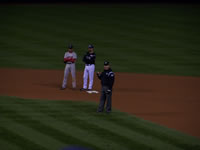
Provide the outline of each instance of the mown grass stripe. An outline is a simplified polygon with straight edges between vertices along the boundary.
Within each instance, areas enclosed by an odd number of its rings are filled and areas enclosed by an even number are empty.
[[[131,37],[133,36],[138,38],[138,36],[142,34],[143,35],[142,37],[149,40],[153,40],[152,35],[153,36],[155,36],[155,40],[153,41],[157,41],[158,43],[159,38],[157,37],[161,37],[161,34],[163,37],[163,33],[159,33],[159,35],[155,34],[156,33],[154,31],[150,31],[154,28],[152,27],[145,27],[145,29],[146,31],[154,33],[154,34],[150,34],[151,38],[148,37],[146,33],[141,32],[137,32],[133,34],[130,34],[130,29],[128,29],[127,25],[123,30],[119,30],[119,32],[115,32],[113,31],[116,27],[116,30],[118,30],[117,26],[113,26],[115,27],[112,27],[112,34],[116,34],[120,35],[122,34],[127,37]],[[48,33],[53,35],[48,37],[46,34],[46,38],[42,38],[45,39],[47,39],[51,41],[52,39],[56,39],[57,40],[61,38],[63,39],[61,35],[67,31],[69,34],[72,33],[66,30],[66,25],[64,24],[65,25],[60,24],[59,27],[60,28],[53,32],[48,32]],[[173,44],[177,45],[177,38],[174,37],[180,34],[176,34],[174,33],[178,33],[173,31],[171,32],[176,35],[169,35],[168,35],[171,31],[171,28],[170,30],[166,29],[166,32],[164,29],[163,29],[158,32],[163,32],[165,31],[164,35],[169,37],[170,40],[171,42],[174,41],[170,39],[176,38],[175,39],[176,39],[173,43]],[[38,27],[44,26],[42,27],[46,29],[45,26],[46,28],[45,22],[43,25],[39,20],[38,22],[38,26],[34,26],[33,31],[35,28],[35,32],[34,32],[30,35],[32,36],[37,32],[40,33],[42,32],[38,31]],[[88,34],[84,34],[80,35],[79,32],[75,32],[77,33],[77,36],[84,36],[84,37],[88,35],[88,37],[91,37],[91,35],[86,32],[88,31],[83,31],[81,32],[85,32]],[[26,26],[21,29],[25,31],[26,31],[25,29],[27,28],[27,31],[30,32],[31,32],[30,27],[28,26]],[[95,27],[101,28],[105,28],[104,30],[108,30],[103,26],[100,26],[96,25]],[[160,40],[159,42],[165,42],[165,44],[169,43],[164,41],[166,40]],[[142,26],[138,26],[138,27],[133,27],[135,28],[144,29],[140,27]],[[129,25],[132,29],[132,25],[130,24],[126,24]],[[36,25],[37,20],[33,23]],[[52,25],[55,24],[55,22],[51,22],[54,23],[50,25],[54,26]],[[179,38],[179,39],[183,38],[183,35]],[[102,35],[100,34],[98,34],[98,37]],[[42,35],[38,36],[35,37],[41,37]],[[25,33],[23,32],[19,32],[19,34],[21,33]],[[79,24],[77,21],[77,25]],[[104,37],[103,33],[102,36]],[[179,45],[182,44],[181,42]],[[75,34],[74,31],[73,34]],[[56,33],[57,35],[54,34]],[[188,44],[190,43],[185,43]],[[74,24],[74,22],[72,23]],[[133,25],[135,26],[135,24]],[[74,25],[72,26],[74,27]],[[15,26],[14,28],[16,28]],[[18,26],[17,28],[19,28]],[[127,32],[126,30],[127,28]],[[29,35],[31,34],[27,34]],[[52,38],[53,37],[55,38]]]
[[[113,132],[109,132],[111,131],[107,129],[101,127],[101,125],[94,125],[93,123],[86,121],[88,120],[83,120],[77,119],[78,114],[76,113],[72,116],[68,114],[69,111],[73,111],[77,112],[77,110],[71,109],[73,110],[67,109],[67,113],[62,113],[65,112],[66,109],[61,108],[63,111],[61,111],[57,110],[61,107],[58,106],[57,108],[54,104],[52,108],[52,105],[39,105],[43,107],[38,108],[37,104],[34,108],[35,109],[38,111],[40,111],[58,120],[65,122],[70,122],[71,125],[75,126],[92,133],[97,135],[102,138],[104,138],[115,143],[117,143],[124,146],[124,150],[126,146],[129,149],[150,149],[150,147],[146,146],[147,145],[137,143],[130,139]],[[82,112],[78,112],[79,114],[84,113],[83,110]]]
[[[176,60],[177,62],[177,58],[181,58],[181,59],[183,62],[183,57],[178,56],[180,55],[175,56],[177,55],[173,55],[175,61]],[[31,43],[27,42],[29,43],[27,43],[26,42],[27,48],[29,44],[29,47]],[[151,61],[155,61],[155,65],[157,62],[157,60],[155,59]],[[45,48],[46,46],[45,44],[44,48],[44,49],[48,49],[49,50],[48,48]],[[154,53],[151,53],[152,57]],[[149,51],[145,50],[146,53]],[[188,60],[188,57],[185,57],[184,59],[187,58]],[[22,48],[24,46],[24,42],[23,44]],[[136,37],[135,33],[134,36]],[[137,44],[136,42],[135,47]],[[177,43],[177,42],[178,41],[174,42]],[[40,46],[42,46],[41,43]],[[161,51],[160,54],[162,54]],[[22,33],[24,32],[19,32]],[[23,30],[25,30],[24,28]],[[46,36],[48,36],[47,34]],[[34,31],[34,33],[35,33],[35,32]],[[39,32],[39,34],[40,34],[40,33]],[[28,35],[27,34],[27,36],[28,36]],[[156,41],[157,41],[157,40],[156,39]],[[162,41],[163,43],[163,40]],[[125,40],[125,42],[126,42],[126,41]],[[168,42],[167,41],[167,43],[168,43]],[[18,42],[18,44],[19,44],[19,43]],[[27,44],[28,44],[28,45],[27,46]],[[51,49],[52,49],[52,48],[51,47]],[[142,49],[141,48],[141,50],[142,50]],[[151,50],[151,52],[152,52],[152,51]],[[157,52],[156,53],[157,55]],[[138,55],[138,57],[139,57],[139,56]],[[170,62],[169,61],[169,63],[170,63]],[[172,61],[172,63],[173,63],[173,62]]]
[[[122,21],[121,22],[121,19],[130,21],[132,21],[132,17],[133,19],[134,18],[134,26],[135,24],[135,23],[140,22],[138,23],[139,25],[144,24],[149,24],[153,22],[152,19],[157,20],[157,19],[161,20],[162,18],[162,24],[172,24],[172,23],[169,23],[169,20],[165,20],[168,19],[172,20],[171,19],[172,16],[166,17],[165,18],[156,16],[156,18],[154,14],[154,17],[147,17],[145,16],[146,19],[139,17],[138,18],[138,13],[135,17],[133,17],[133,13],[129,13],[125,15],[122,14],[124,13],[119,13],[119,15],[116,11],[114,15],[114,13],[112,14],[112,13],[108,16],[112,15],[112,21],[118,21],[114,24],[120,25]],[[36,12],[36,15],[32,16],[31,18],[28,16],[23,16],[27,18],[25,19],[31,19],[28,21],[33,21],[31,20],[37,21],[43,24],[47,23],[46,22],[50,23],[63,22],[58,25],[61,25],[66,26],[67,22],[68,23],[71,23],[71,21],[69,22],[68,19],[63,20],[63,17],[65,17],[65,13],[64,15],[59,14],[62,12],[60,10],[56,12],[56,14],[54,14],[50,17],[55,17],[56,21],[51,19],[44,13],[42,15]],[[109,22],[111,21],[110,18],[110,17],[100,16],[100,14],[98,17],[96,13],[91,14],[89,15],[94,15],[96,20],[95,22],[97,22],[102,19],[106,20]],[[80,22],[86,22],[85,19],[90,19],[86,16],[83,17],[72,21],[74,22],[74,21],[77,22],[77,26],[79,25],[80,28]],[[173,25],[178,23],[177,28],[178,26],[180,30],[180,26],[187,27],[186,25],[179,21],[177,22],[173,21],[173,23]],[[40,15],[41,17],[41,19],[38,18],[37,15]],[[132,25],[133,24],[127,23],[125,24],[130,25]],[[73,14],[71,14],[70,15],[73,19]],[[45,19],[45,22],[41,22],[44,21]],[[112,23],[111,25],[113,26]],[[120,19],[118,18],[122,18]],[[74,27],[73,25],[72,27]],[[123,7],[122,8],[123,10]],[[166,22],[163,22],[164,21]]]
[[[116,33],[114,29],[118,30],[118,28],[114,27],[112,27],[112,36],[120,36],[126,37],[127,40],[124,40],[130,43],[130,40],[134,38],[140,38],[142,42],[146,41],[159,42],[160,44],[171,45],[179,46],[182,45],[182,41],[179,41],[184,37],[182,34],[182,36],[178,38],[179,40],[177,40],[177,38],[176,36],[180,34],[173,35],[169,34],[171,31],[172,30],[166,29],[166,33],[161,33],[162,30],[162,32],[164,31],[163,29],[157,34],[156,35],[154,31],[150,31],[154,29],[150,27],[149,28],[148,30],[145,26],[145,31],[147,32],[135,32],[134,34],[130,34],[130,29],[127,29],[128,27],[127,27],[124,29],[117,32]],[[63,38],[61,35],[65,34],[66,38],[68,33],[69,36],[82,36],[85,38],[89,38],[92,36],[86,31],[82,31],[82,29],[78,29],[80,30],[80,32],[85,32],[85,35],[84,33],[80,35],[80,33],[78,32],[73,32],[73,34],[74,35],[71,35],[72,32],[66,30],[66,26],[60,26],[56,31],[52,32],[48,32],[48,35],[46,34],[47,32],[42,35],[41,34],[40,30],[39,32],[37,27],[37,26],[32,30],[36,30],[35,31],[32,35],[31,33],[32,38],[34,34],[36,37],[42,37],[44,36],[47,38],[41,38],[47,40],[47,39],[51,41],[52,39],[63,40]],[[100,34],[103,32],[99,33],[98,32],[98,36],[94,38],[98,38],[98,40],[104,39],[104,34]],[[191,44],[188,42],[184,44],[189,46],[186,47],[190,48],[195,45],[193,44]],[[22,28],[22,31],[27,29],[27,32],[30,32],[29,28],[25,27]],[[98,27],[99,29],[97,30],[103,30],[100,28],[105,28],[101,26],[95,26],[96,28]],[[163,36],[161,37],[165,37],[165,40],[160,39],[161,35]],[[138,29],[139,30],[144,29],[139,26]],[[40,36],[37,36],[35,34],[37,31],[37,34],[40,34]],[[115,45],[116,44],[119,42],[115,41]],[[41,26],[41,24],[40,22],[37,23],[40,23],[39,26]],[[23,32],[19,32],[19,34],[21,33],[25,33]],[[105,31],[109,29],[104,29]],[[120,38],[119,40],[121,41],[122,39]],[[44,27],[46,26],[44,23]],[[51,36],[49,35],[50,33],[51,35]],[[171,32],[174,33],[176,32]],[[126,32],[126,28],[127,30]],[[174,37],[174,41],[173,39]],[[136,42],[135,44],[137,44]],[[150,34],[147,34],[148,33]],[[55,38],[52,38],[53,37]],[[153,37],[155,38],[152,38]],[[166,39],[167,38],[169,39]],[[188,45],[189,44],[191,45]]]
[[[34,112],[36,118],[39,117],[44,120],[47,118],[41,118],[40,113],[38,116],[38,112],[48,115],[53,118],[57,120],[61,120],[63,122],[74,122],[70,124],[76,126],[77,126],[83,130],[87,130],[89,132],[93,132],[93,129],[89,129],[89,125],[92,128],[96,128],[100,129],[104,131],[109,131],[109,135],[117,135],[119,139],[129,139],[130,142],[134,140],[123,136],[116,133],[110,126],[105,129],[106,123],[104,126],[104,119],[107,123],[114,124],[118,124],[116,125],[121,126],[130,130],[137,130],[138,133],[144,135],[150,134],[151,138],[159,139],[165,143],[169,143],[182,149],[189,148],[187,149],[197,150],[200,148],[200,144],[199,139],[194,137],[188,136],[179,132],[156,125],[147,121],[142,120],[119,112],[114,111],[109,117],[103,114],[101,115],[96,114],[95,109],[96,111],[96,104],[89,103],[85,102],[59,101],[55,101],[25,100],[17,98],[17,99],[10,98],[6,97],[4,101],[0,101],[0,105],[2,105],[5,107],[12,105],[18,105],[18,103],[27,107],[34,108],[30,110],[28,109],[23,110],[18,107],[19,111],[23,114],[22,112],[26,112],[28,116]],[[136,144],[137,146],[133,146],[135,148],[136,147],[140,149],[150,149],[147,145],[142,146],[140,142]],[[126,143],[127,145],[126,147],[130,149],[131,144]],[[118,142],[117,138],[112,141],[113,142]],[[109,137],[106,137],[108,134],[104,138],[110,140]],[[98,135],[98,131],[93,133]],[[83,127],[80,127],[81,123],[83,124]],[[95,123],[93,122],[97,122],[97,126]],[[124,123],[120,123],[120,121],[123,122]],[[88,125],[88,130],[86,129]],[[102,122],[103,119],[103,124]]]
[[[93,144],[90,144],[88,141],[87,143],[80,140],[62,132],[61,132],[55,128],[53,128],[48,125],[43,124],[34,117],[32,118],[33,117],[29,114],[23,113],[18,113],[17,111],[7,108],[9,107],[2,108],[1,106],[1,110],[0,112],[3,113],[4,116],[26,126],[34,129],[41,133],[42,133],[60,141],[67,144],[64,146],[71,145],[79,145],[88,147],[93,148],[96,150],[98,150],[100,149]],[[5,109],[7,110],[2,110]]]
[[[69,135],[73,137],[77,138],[85,142],[95,143],[96,147],[97,147],[100,149],[111,149],[115,150],[120,149],[126,150],[127,148],[117,143],[113,143],[112,141],[108,141],[107,139],[101,138],[94,134],[87,131],[81,129],[80,127],[72,126],[73,125],[69,123],[71,122],[65,122],[57,120],[43,113],[39,112],[32,108],[26,105],[22,104],[21,105],[19,100],[18,102],[13,105],[9,105],[8,107],[18,112],[23,114],[25,112],[30,115],[31,115],[32,119],[34,119],[40,121],[42,124],[47,125],[59,131]]]
[[[174,56],[169,56],[173,58],[173,60],[177,60],[175,61],[180,60],[182,62],[187,62],[192,59],[188,58],[189,57],[181,57],[178,55],[172,55]],[[152,57],[163,53],[164,52],[158,51],[153,52],[155,51],[153,50],[152,49],[150,55],[152,55]],[[156,65],[157,63],[157,59],[151,59],[151,63],[155,62]],[[143,52],[148,53],[148,51],[143,49],[140,49],[140,51],[145,51]],[[169,64],[175,63],[172,61],[167,61],[168,65]],[[138,56],[137,55],[137,59],[141,57],[142,58],[144,57]],[[142,60],[143,64],[147,64],[145,63],[147,62],[143,61]],[[27,47],[30,43],[26,43]],[[43,48],[48,50],[50,50],[47,48]],[[25,46],[24,45],[24,42],[23,45],[21,47]],[[140,61],[141,64],[141,59],[139,59]],[[50,57],[53,53],[50,55],[49,55]],[[167,57],[166,57],[166,58],[170,59]],[[146,61],[148,61],[147,58]],[[19,41],[18,44],[20,43]],[[51,49],[53,48],[49,48]],[[162,69],[162,66],[161,67]],[[154,68],[155,70],[155,67]]]
[[[99,126],[103,128],[111,131],[112,132],[128,138],[138,143],[143,144],[152,148],[153,149],[160,149],[164,147],[167,149],[172,150],[179,150],[181,149],[173,145],[169,144],[164,141],[161,141],[161,140],[154,137],[152,135],[144,134],[133,129],[129,129],[123,126],[118,125],[113,123],[114,122],[108,121],[97,119],[95,117],[91,117],[87,118],[88,117],[86,114],[84,117],[83,116],[79,117],[76,118],[79,118],[81,120],[86,120],[86,119],[95,125]]]
[[[99,118],[92,116],[89,114],[85,113],[79,109],[75,110],[76,114],[79,113],[81,114],[73,116],[81,121],[85,121],[90,123],[94,125],[114,133],[123,137],[125,137],[132,140],[134,142],[139,143],[139,145],[145,145],[150,148],[159,149],[160,149],[164,146],[167,149],[174,150],[172,149],[179,150],[182,148],[178,148],[176,145],[172,145],[164,142],[159,139],[151,137],[153,136],[151,135],[146,135],[142,133],[137,133],[139,132],[132,130],[134,129],[128,129],[125,127],[118,125],[114,124],[113,122],[109,121]],[[66,113],[62,105],[58,106],[57,104],[57,106],[63,113],[64,114]],[[55,105],[45,105],[49,107]],[[53,116],[56,118],[60,116],[61,114],[57,116]],[[51,109],[49,108],[45,109],[47,110]],[[76,108],[74,107],[73,107],[74,109]],[[45,107],[44,105],[43,107]],[[138,138],[135,138],[136,137]]]
[[[14,121],[13,120],[6,117],[1,117],[1,122],[0,126],[2,126],[6,129],[10,131],[23,137],[24,138],[26,138],[32,142],[38,145],[39,145],[45,149],[51,150],[55,150],[65,146],[65,144],[60,142],[53,138],[43,134],[37,131],[22,124],[20,124]]]
[[[131,130],[134,128],[138,132],[145,135],[150,135],[165,142],[181,148],[190,147],[194,147],[192,146],[197,145],[198,142],[200,142],[197,138],[186,135],[177,131],[173,131],[172,129],[168,129],[154,124],[143,120],[143,122],[136,118],[135,117],[134,122],[132,117],[129,118],[124,115],[117,115],[115,114],[110,117],[106,117],[98,118],[98,120],[104,119],[105,120],[111,122],[120,126],[125,127]],[[54,114],[54,117],[58,119],[61,118],[61,120],[68,120],[63,117],[67,115],[67,112],[63,106],[63,104],[59,105],[58,106],[58,102],[56,102],[56,107],[51,107],[55,105],[43,105],[43,108],[47,107],[45,108],[48,110],[50,110],[56,112],[57,110],[58,112]],[[76,111],[77,114],[82,114],[81,116],[79,115],[75,115],[73,120],[74,122],[76,118],[77,120],[77,116],[83,118],[83,114],[86,116],[93,116],[94,113],[88,112],[90,113],[85,113],[87,112],[79,109],[81,108],[77,108]],[[91,125],[95,125],[92,123],[97,121],[86,121],[89,119],[80,119],[85,122],[89,122],[87,123]],[[78,119],[77,123],[82,121]],[[173,137],[176,133],[177,137]],[[63,110],[62,111],[58,111],[58,108],[59,110]]]
[[[146,58],[145,57],[145,61],[142,61],[140,60],[144,57],[142,57],[137,55],[137,59],[134,59],[135,61],[138,60],[137,62],[141,62],[139,63],[144,62],[142,63],[146,65],[146,68],[147,68],[151,71],[153,68],[153,70],[160,70],[161,73],[162,71],[162,69],[158,69],[160,68],[163,68],[163,66],[167,66],[162,63],[160,63],[160,67],[158,68],[158,66],[157,69],[154,67],[152,68],[153,64],[155,66],[157,66],[154,64],[158,64],[157,61],[158,63],[158,59],[152,59],[152,58],[154,55],[154,53],[152,52],[150,53],[151,57],[151,67],[150,67],[151,69],[149,69],[150,68],[147,65],[148,63],[146,62],[150,61]],[[191,60],[187,57],[183,58],[185,57],[180,57],[180,55],[173,55],[173,57],[174,59],[172,60],[176,60],[177,62],[177,58],[179,58],[178,60],[181,60],[181,62],[185,62],[186,63],[190,61]],[[28,48],[31,44],[33,48],[34,46],[37,50],[36,46],[37,48],[37,45],[35,45],[29,42],[24,42],[26,43],[24,46],[24,43],[20,46],[23,47],[27,45]],[[45,49],[49,51],[49,50],[53,50],[53,48],[47,48],[44,42],[43,44],[42,43],[39,44],[39,45],[45,48],[42,49],[46,50]],[[144,51],[146,53],[150,52],[149,51],[149,49],[140,49],[140,51]],[[168,61],[165,63],[169,64],[167,65],[174,64],[174,61]],[[137,47],[137,45],[136,43],[134,47]],[[164,53],[160,51],[160,54]],[[46,64],[42,64],[46,66],[48,63],[45,65]],[[80,65],[79,62],[78,65]],[[19,41],[18,44],[20,43]],[[39,57],[38,60],[40,59]],[[186,58],[187,60],[184,59]],[[45,45],[43,46],[41,45],[43,45]],[[151,51],[153,51],[152,49]],[[50,54],[49,56],[51,56]],[[167,56],[166,58],[168,58]],[[140,57],[141,59],[139,59]],[[19,65],[21,65],[20,63]],[[171,69],[173,69],[172,67]],[[118,55],[117,56],[118,58]]]
[[[199,7],[187,6],[171,6],[155,5],[142,7],[144,5],[131,6],[125,5],[121,6],[109,7],[103,5],[91,7],[87,6],[65,6],[57,5],[53,7],[51,6],[3,6],[0,10],[4,21],[1,25],[0,43],[2,51],[2,57],[0,61],[0,66],[5,67],[35,68],[56,69],[64,69],[60,63],[65,49],[68,42],[74,43],[78,55],[82,56],[86,49],[88,42],[96,45],[95,50],[97,53],[97,62],[96,68],[101,69],[101,63],[109,54],[110,58],[113,63],[113,69],[117,71],[144,73],[175,74],[178,75],[199,75],[198,60],[200,60],[198,56],[199,42],[199,31],[198,27],[200,23],[198,19]],[[154,57],[157,52],[153,50],[156,48],[161,49],[160,54],[168,54],[162,57]],[[77,68],[81,70],[83,66],[81,60],[78,59]],[[92,16],[93,20],[92,25],[90,22]],[[10,62],[11,58],[15,63]],[[186,14],[184,10],[189,10]],[[123,51],[124,55],[119,55]]]
[[[199,141],[199,147],[200,145],[200,140],[194,137],[189,136],[178,132],[179,131],[172,132],[172,129],[168,129],[160,126],[155,128],[155,124],[144,121],[142,122],[136,118],[133,122],[132,119],[128,119],[121,116],[119,117],[113,117],[108,120],[112,121],[121,126],[126,126],[126,128],[131,129],[133,128],[139,132],[147,135],[151,135],[156,138],[160,139],[165,142],[176,146],[184,149],[187,148],[189,149],[190,148],[194,146],[198,146],[197,144]],[[176,135],[178,136],[173,136]]]
[[[147,22],[145,22],[148,18],[147,19],[143,19],[138,22],[134,21],[135,22],[130,21],[130,19],[126,19],[129,20],[122,24],[121,22],[122,22],[117,15],[117,19],[113,19],[112,22],[115,22],[113,23],[118,25],[114,26],[111,24],[107,24],[106,27],[100,23],[101,22],[95,24],[95,25],[93,28],[99,29],[96,31],[102,31],[102,30],[106,32],[108,30],[113,34],[114,33],[130,33],[127,35],[131,35],[130,32],[130,31],[134,32],[135,30],[144,30],[145,28],[145,31],[152,32],[151,36],[153,36],[158,33],[159,33],[159,37],[165,35],[165,36],[168,35],[170,39],[177,38],[181,39],[186,35],[187,29],[185,32],[185,29],[182,29],[178,32],[181,34],[177,34],[178,30],[180,29],[180,25],[179,24],[177,29],[174,29],[174,27],[176,23],[173,22],[173,24],[171,23],[166,24],[165,22],[162,22],[160,28],[159,32],[158,32],[154,32],[155,24],[154,22],[153,25],[154,26],[149,25],[152,21],[150,20]],[[79,26],[79,24],[80,20],[74,20],[72,23],[73,23],[73,27],[75,26]],[[66,22],[64,20],[63,24],[59,25],[62,27],[63,25],[63,28],[66,27],[65,23],[67,24],[69,22]],[[146,24],[148,23],[148,26],[142,27],[141,24]],[[127,13],[125,17],[130,16],[128,15],[133,16],[129,14],[128,14]],[[86,28],[89,25],[85,24]],[[84,18],[81,18],[82,20],[84,22]],[[184,26],[185,27],[187,25],[180,24]],[[121,28],[124,30],[119,30],[119,28]],[[111,32],[109,29],[112,28]],[[83,29],[79,28],[77,28],[81,30]],[[156,31],[159,29],[157,28],[156,28]],[[112,32],[116,30],[117,32]],[[180,32],[184,30],[184,34],[183,32]],[[169,26],[169,25],[171,25],[170,29]],[[188,31],[188,33],[192,33],[190,32]],[[103,32],[99,32],[97,33],[101,33]],[[124,17],[125,16],[121,17],[124,18]],[[165,21],[165,19],[162,20]],[[158,24],[157,22],[156,26]],[[84,24],[82,25],[83,27],[84,25]],[[140,33],[144,34],[141,32],[140,32]],[[123,27],[126,26],[125,28]],[[62,28],[61,31],[63,30]],[[151,17],[150,19],[152,19]],[[157,19],[156,17],[155,19]],[[144,22],[140,22],[142,21]],[[71,21],[70,23],[71,25]],[[135,32],[137,33],[139,32]],[[134,35],[135,33],[133,34]],[[146,36],[146,33],[145,34]]]
[[[63,31],[63,29],[66,29],[66,24],[68,24],[69,23],[68,20],[63,20],[62,17],[64,16],[60,15],[56,17],[57,20],[63,22],[58,26],[63,27],[55,31]],[[124,30],[129,29],[127,26],[133,27],[132,26],[136,27],[135,26],[135,23],[137,26],[137,22],[135,21],[134,20],[134,25],[130,24],[132,23],[125,23],[126,27],[126,28],[123,28],[123,30],[125,32]],[[74,28],[75,24],[78,26],[80,21],[81,21],[83,20],[75,20],[72,22],[70,22],[70,24],[72,24],[74,25],[70,27],[73,28]],[[117,15],[117,18],[111,21],[118,21],[116,22],[117,26],[114,26],[114,28],[119,26],[121,21]],[[41,23],[41,20],[39,20],[35,18],[35,21],[37,21],[39,25],[45,25],[46,22]],[[177,29],[172,28],[170,28],[170,31],[174,29],[175,30],[171,33],[175,33],[173,34],[176,36],[180,35],[178,34],[175,35],[176,32],[177,34]],[[141,27],[141,23],[143,23],[140,21],[146,21],[148,18],[146,20],[142,19],[141,18],[138,24],[138,27]],[[97,27],[105,28],[105,26],[101,25],[95,24],[94,28]],[[128,17],[133,16],[129,14],[125,14],[127,15],[120,18]],[[147,28],[152,29],[152,27],[150,26],[145,26],[145,30]],[[144,22],[144,24],[148,23],[149,25],[149,21],[153,18],[150,17],[150,20],[146,22]],[[56,21],[52,22],[51,23],[52,27],[55,23],[56,25]],[[113,30],[113,25],[109,26],[107,26],[107,28],[111,28],[111,26]],[[166,23],[164,22],[162,22],[161,25],[166,25]],[[167,30],[166,33],[167,35],[169,32],[169,30]],[[79,19],[83,19],[84,22],[85,17]],[[172,27],[174,27],[174,23],[175,25],[174,21]],[[181,23],[181,25],[185,26],[187,25],[185,25]],[[184,36],[186,31],[184,29]],[[44,13],[44,18],[46,18],[45,14]],[[165,29],[160,30],[163,32],[164,30]],[[140,17],[136,17],[133,19],[138,18]],[[129,19],[123,19],[126,20],[131,20]],[[178,29],[180,29],[180,24],[179,26],[178,24],[179,28]],[[167,24],[171,25],[171,23],[169,23]],[[86,23],[85,26],[88,26]],[[172,39],[174,36],[171,36]],[[158,18],[154,18],[152,19],[156,19]],[[165,21],[165,19],[162,20]],[[84,26],[84,24],[81,25]],[[78,29],[83,29],[81,28],[80,28]],[[182,38],[182,37],[183,36],[179,37]],[[181,31],[180,33],[182,33]],[[116,15],[115,16],[116,18]],[[110,22],[110,19],[109,20]],[[130,30],[129,31],[130,33]]]
[[[25,137],[22,136],[18,134],[14,131],[14,132],[6,128],[7,124],[11,123],[9,122],[5,122],[5,119],[4,122],[6,125],[2,124],[2,120],[0,119],[1,120],[0,125],[0,130],[1,134],[0,139],[8,142],[12,143],[12,144],[17,146],[20,147],[20,150],[49,150],[47,149],[46,148],[31,141]],[[4,147],[0,145],[0,149],[4,150],[3,148]],[[14,130],[18,130],[17,128]],[[6,150],[8,149],[4,149]]]
[[[23,150],[23,148],[18,146],[12,142],[10,141],[6,141],[5,139],[1,139],[2,134],[0,137],[0,149],[3,150]]]

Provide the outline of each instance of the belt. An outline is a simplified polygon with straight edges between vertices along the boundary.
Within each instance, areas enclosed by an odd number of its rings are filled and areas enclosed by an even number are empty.
[[[73,64],[75,63],[69,62],[66,63],[69,64]]]
[[[95,65],[93,64],[86,64],[86,66]]]

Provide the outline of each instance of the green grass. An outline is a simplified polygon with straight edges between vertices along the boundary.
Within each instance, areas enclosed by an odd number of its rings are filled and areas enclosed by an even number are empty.
[[[83,55],[87,49],[87,45],[90,43],[94,44],[97,55],[96,70],[101,70],[104,59],[111,61],[114,71],[159,74],[187,75],[188,76],[200,76],[200,21],[199,17],[200,13],[200,5],[160,5],[156,4],[152,5],[62,5],[0,5],[0,16],[1,20],[0,29],[0,67],[8,67],[44,69],[64,69],[63,56],[68,43],[73,43],[78,54],[79,59],[77,63],[77,68],[82,71],[84,66],[81,60]]]
[[[166,128],[121,112],[114,110],[114,112],[110,114],[99,114],[95,112],[97,105],[96,103],[86,102],[58,101],[36,100],[24,99],[13,97],[0,96],[0,150],[7,150],[58,150],[71,145],[76,145],[86,147],[95,150],[163,150],[200,150],[200,140],[194,137],[189,136],[174,130]]]

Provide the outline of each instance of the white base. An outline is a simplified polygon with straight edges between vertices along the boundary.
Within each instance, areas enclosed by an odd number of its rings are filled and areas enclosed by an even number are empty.
[[[86,91],[87,93],[92,94],[93,93],[98,94],[99,92],[94,90],[92,91]]]

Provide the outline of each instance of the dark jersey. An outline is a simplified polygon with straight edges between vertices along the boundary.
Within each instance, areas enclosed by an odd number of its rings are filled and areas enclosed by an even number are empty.
[[[110,70],[105,70],[99,75],[98,76],[98,77],[101,81],[102,86],[107,86],[111,91],[114,83],[115,77],[115,75],[112,71],[112,69],[108,69]]]
[[[95,53],[91,53],[87,52],[84,56],[83,58],[83,62],[85,62],[85,64],[95,64],[96,54]]]

